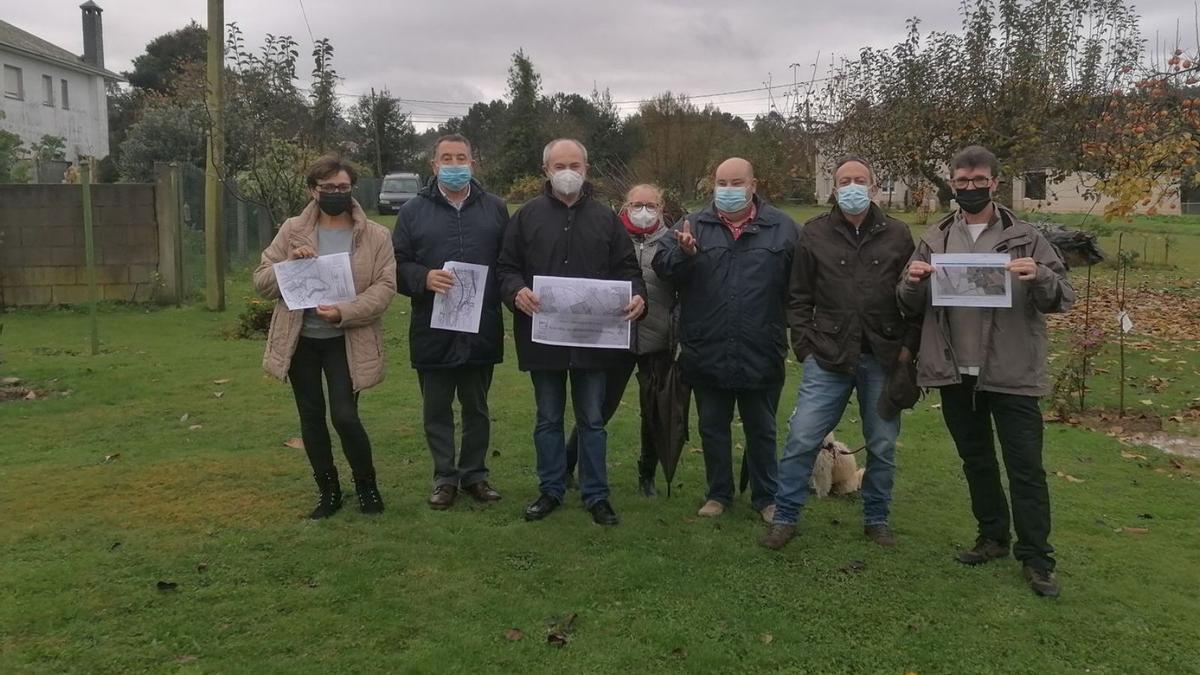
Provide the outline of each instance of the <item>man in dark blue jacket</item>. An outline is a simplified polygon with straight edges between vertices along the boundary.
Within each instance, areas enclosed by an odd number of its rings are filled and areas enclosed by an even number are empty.
[[[531,373],[537,408],[537,423],[533,436],[536,451],[540,495],[525,511],[526,521],[543,520],[561,504],[565,495],[567,456],[564,429],[564,415],[569,378],[579,442],[580,488],[584,503],[597,524],[614,525],[619,521],[610,503],[606,464],[607,437],[602,409],[606,391],[606,371],[625,363],[629,354],[624,350],[559,346],[532,341],[532,318],[540,309],[540,298],[532,291],[535,275],[630,281],[632,301],[625,309],[627,320],[640,319],[646,311],[646,289],[630,237],[611,207],[592,196],[592,186],[586,182],[587,152],[582,144],[570,138],[551,141],[543,151],[543,166],[548,179],[543,193],[527,202],[514,215],[506,233],[499,264],[502,299],[514,311],[514,333],[520,369]]]
[[[698,515],[717,517],[731,505],[734,493],[731,428],[735,404],[742,419],[752,492],[750,502],[768,524],[774,516],[777,473],[776,449],[777,433],[776,413],[784,379],[787,344],[786,312],[790,271],[798,229],[791,217],[757,197],[753,167],[745,159],[731,158],[721,164],[715,174],[714,202],[698,213],[690,214],[662,244],[652,263],[656,273],[678,288],[681,326],[681,365],[683,377],[695,393],[708,483],[707,500]]]
[[[416,198],[404,204],[397,217],[393,236],[399,292],[413,299],[409,334],[411,366],[417,370],[423,400],[425,437],[434,461],[434,489],[427,503],[436,510],[452,507],[460,488],[480,502],[495,502],[502,497],[489,483],[486,459],[490,441],[490,415],[487,401],[494,365],[503,359],[503,325],[496,265],[509,216],[504,200],[487,192],[472,177],[473,162],[470,141],[456,134],[440,137],[433,147],[431,161],[434,176]],[[442,268],[450,261],[487,266],[480,325],[476,333],[431,328],[435,295],[470,290],[453,273]],[[462,409],[462,445],[456,465],[455,456],[453,403],[456,393]]]

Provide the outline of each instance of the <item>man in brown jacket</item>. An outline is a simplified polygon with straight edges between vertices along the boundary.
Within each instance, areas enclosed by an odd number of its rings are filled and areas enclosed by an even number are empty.
[[[827,435],[836,427],[844,414],[851,392],[857,392],[867,452],[862,487],[865,536],[886,548],[896,544],[888,521],[895,466],[895,448],[900,429],[899,409],[880,414],[880,398],[884,398],[889,373],[908,364],[916,347],[917,324],[904,322],[895,303],[895,284],[915,247],[908,225],[886,216],[871,200],[877,190],[874,173],[864,158],[849,156],[840,161],[833,172],[837,205],[832,211],[807,221],[799,236],[792,261],[788,314],[794,353],[805,367],[790,425],[789,436],[779,463],[779,481],[774,518],[760,545],[779,550],[794,536],[797,521],[807,498],[814,463]]]
[[[1010,516],[994,447],[992,425],[994,421],[1008,475],[1017,540],[1014,549],[1028,583],[1037,595],[1056,597],[1059,593],[1048,539],[1051,527],[1050,503],[1042,458],[1043,422],[1038,399],[1050,392],[1047,373],[1047,330],[1044,314],[1068,311],[1076,297],[1056,250],[1030,225],[992,201],[998,167],[996,156],[978,145],[961,150],[951,161],[951,182],[959,210],[928,230],[919,243],[898,288],[898,301],[905,316],[923,316],[917,384],[940,389],[944,419],[962,459],[979,534],[974,548],[958,553],[958,562],[975,566],[1010,554]],[[1004,253],[1012,256],[1006,267],[1013,276],[1010,308],[931,306],[930,285],[932,255],[944,253]]]

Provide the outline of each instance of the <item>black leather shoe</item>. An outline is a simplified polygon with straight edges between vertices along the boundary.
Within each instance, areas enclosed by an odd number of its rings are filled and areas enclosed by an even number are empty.
[[[619,519],[608,500],[601,500],[592,505],[588,510],[592,514],[593,520],[596,524],[607,526],[615,525],[619,523]]]
[[[657,496],[657,492],[654,479],[651,477],[649,478],[643,477],[639,479],[638,491],[641,495],[648,498]]]
[[[560,506],[561,502],[556,498],[547,494],[541,494],[537,500],[525,508],[524,517],[526,521],[539,521],[547,516]]]

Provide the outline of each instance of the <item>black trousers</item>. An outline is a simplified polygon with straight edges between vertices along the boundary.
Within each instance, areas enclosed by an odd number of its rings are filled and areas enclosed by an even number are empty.
[[[329,415],[341,441],[342,448],[356,480],[371,480],[375,478],[370,441],[358,414],[357,395],[353,389],[346,352],[344,337],[321,339],[301,337],[291,362],[288,375],[294,394],[300,419],[302,439],[313,471],[318,474],[336,473],[329,431],[326,422],[326,405],[322,382],[322,372],[328,387],[329,401]]]
[[[777,424],[776,415],[783,381],[765,388],[740,390],[694,387],[707,482],[707,498],[729,507],[734,497],[734,484],[731,427],[735,406],[741,419],[746,440],[746,455],[749,471],[752,506],[759,511],[774,503],[777,487]]]
[[[490,442],[490,419],[488,396],[493,376],[494,365],[419,371],[418,378],[423,400],[423,417],[426,440],[434,462],[434,485],[469,486],[489,478],[486,460]],[[461,450],[456,463],[455,428],[453,404],[456,394],[460,404],[462,421]]]
[[[1053,549],[1048,542],[1051,526],[1050,500],[1043,462],[1043,420],[1038,399],[1034,397],[975,391],[976,377],[963,375],[962,384],[940,387],[943,417],[961,458],[979,535],[1007,544],[1011,541],[1010,523],[1015,526],[1017,540],[1013,549],[1015,557],[1024,564],[1043,569],[1054,569]],[[1011,516],[1001,480],[1000,470],[994,445],[993,420],[1008,478],[1012,504]]]
[[[636,360],[620,367],[606,371],[606,394],[602,409],[603,418],[606,425],[616,413],[635,367],[642,373],[653,376],[654,380],[661,380],[669,369],[673,361],[670,352],[664,351],[638,356]],[[651,392],[645,387],[639,386],[639,404],[642,411],[641,420],[641,446],[638,464],[639,479],[654,479],[659,453],[654,440],[653,429],[645,412],[650,402]],[[567,444],[567,475],[574,475],[578,459],[578,441],[576,428],[572,428]]]

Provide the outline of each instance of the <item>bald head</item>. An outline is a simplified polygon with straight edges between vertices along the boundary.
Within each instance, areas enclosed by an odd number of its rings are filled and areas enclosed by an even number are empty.
[[[757,186],[751,162],[737,157],[725,160],[717,167],[714,177],[714,199],[717,209],[724,214],[741,214],[749,211]]]
[[[739,178],[747,182],[754,180],[754,172],[752,164],[743,158],[733,157],[722,162],[716,169],[715,176],[718,185],[726,184],[729,185],[735,184],[730,182],[722,183],[721,180],[731,181]]]

